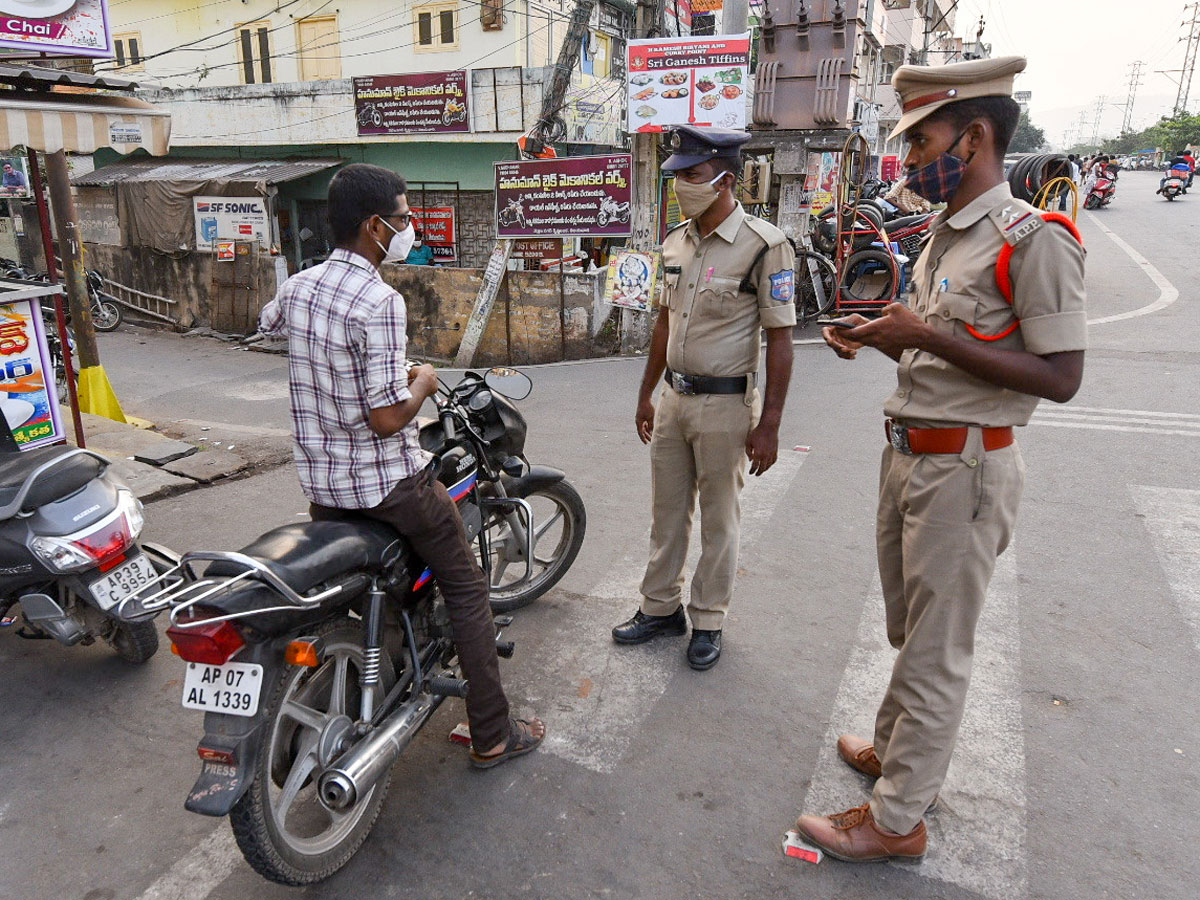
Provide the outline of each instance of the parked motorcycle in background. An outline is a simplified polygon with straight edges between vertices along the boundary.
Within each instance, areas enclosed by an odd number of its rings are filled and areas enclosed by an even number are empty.
[[[71,447],[54,446],[0,456],[0,625],[11,627],[21,621],[17,634],[28,639],[55,639],[68,646],[92,644],[98,638],[108,643],[122,658],[132,663],[146,662],[158,649],[158,634],[153,620],[134,600],[138,591],[177,563],[173,555],[162,547],[137,543],[143,524],[142,506],[129,489],[110,473],[108,460],[92,452]]]
[[[469,686],[460,677],[447,611],[435,580],[404,540],[385,524],[365,517],[289,524],[269,532],[238,552],[194,551],[142,593],[138,602],[149,613],[170,608],[172,649],[186,662],[182,704],[205,713],[200,774],[184,806],[201,815],[229,817],[236,840],[248,863],[266,879],[294,886],[325,880],[348,862],[369,834],[387,794],[394,762],[447,696],[465,696]],[[491,584],[494,609],[514,609],[533,601],[561,579],[580,551],[586,523],[582,500],[560,471],[527,463],[524,452],[527,424],[510,398],[523,399],[532,387],[527,377],[515,370],[493,369],[484,376],[468,372],[453,390],[441,385],[435,399],[439,418],[420,427],[421,445],[435,452],[435,473],[457,505],[469,539],[477,545]],[[514,650],[497,632],[497,651],[507,658]],[[498,629],[512,622],[507,615],[496,619]]]

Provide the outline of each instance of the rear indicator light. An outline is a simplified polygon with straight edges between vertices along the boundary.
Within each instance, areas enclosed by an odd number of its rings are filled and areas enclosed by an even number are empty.
[[[229,751],[213,749],[201,745],[197,747],[198,756],[203,761],[219,763],[230,765],[235,765],[236,761],[233,752]]]
[[[103,573],[107,572],[114,568],[126,560],[127,556],[124,552],[102,563],[98,566],[98,570]]]
[[[227,621],[220,622],[204,622],[184,628],[174,624],[167,629],[167,634],[173,645],[173,651],[186,661],[213,665],[224,665],[246,644],[234,625]]]
[[[287,664],[295,666],[316,667],[320,664],[316,646],[312,642],[296,640],[289,643],[285,651],[285,660]]]

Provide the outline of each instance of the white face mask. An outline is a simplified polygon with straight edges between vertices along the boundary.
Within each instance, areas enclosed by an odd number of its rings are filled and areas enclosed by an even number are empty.
[[[386,219],[380,219],[394,234],[386,248],[376,240],[377,246],[386,253],[382,262],[403,262],[407,257],[413,246],[415,239],[415,230],[410,222],[402,231],[398,231],[389,224]]]
[[[705,184],[696,185],[676,178],[674,187],[681,211],[685,217],[689,219],[698,217],[706,211],[716,200],[720,193],[715,183],[721,180],[727,173],[723,172]]]

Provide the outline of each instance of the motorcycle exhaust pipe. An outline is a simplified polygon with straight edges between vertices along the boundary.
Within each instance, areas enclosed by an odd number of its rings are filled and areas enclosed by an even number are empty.
[[[382,722],[376,730],[350,749],[332,766],[321,774],[318,783],[318,795],[323,805],[332,811],[339,812],[349,808],[371,789],[391,767],[425,722],[441,704],[444,695],[426,695],[412,705],[407,705]]]

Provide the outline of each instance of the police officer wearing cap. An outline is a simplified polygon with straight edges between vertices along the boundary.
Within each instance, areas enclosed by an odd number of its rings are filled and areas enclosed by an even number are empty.
[[[870,803],[838,814],[801,816],[795,826],[800,835],[842,860],[857,861],[920,857],[927,850],[924,817],[942,787],[961,722],[973,659],[975,630],[996,561],[1011,539],[1024,480],[1024,464],[1012,430],[1027,423],[1041,398],[1065,403],[1076,393],[1082,378],[1086,340],[1083,248],[1071,221],[1013,199],[1003,173],[1003,158],[1020,113],[1011,97],[1014,77],[1026,67],[1022,57],[1004,57],[936,67],[901,66],[893,79],[904,113],[892,134],[907,138],[906,186],[934,203],[946,202],[916,267],[911,308],[891,303],[876,321],[850,316],[850,328],[825,327],[823,337],[840,357],[853,360],[860,348],[872,346],[898,362],[898,387],[885,404],[887,443],[883,451],[877,519],[877,551],[889,641],[899,650],[871,740],[843,734],[836,747],[844,763],[875,780]]]
[[[664,282],[636,413],[637,435],[651,447],[653,505],[650,556],[641,588],[642,602],[634,617],[612,629],[616,643],[637,645],[660,635],[682,635],[688,630],[683,606],[683,572],[697,499],[700,507],[701,555],[691,582],[688,610],[693,629],[687,652],[688,665],[697,670],[709,670],[720,658],[722,626],[732,597],[739,548],[740,496],[747,468],[755,477],[764,474],[777,460],[779,428],[792,366],[794,251],[782,231],[744,211],[733,195],[740,169],[740,148],[751,136],[743,131],[685,126],[672,131],[668,145],[672,152],[661,168],[675,174],[675,190],[685,221],[667,234],[662,247]],[[761,333],[767,331],[765,398],[759,396],[758,379]],[[657,409],[652,395],[661,386]]]

